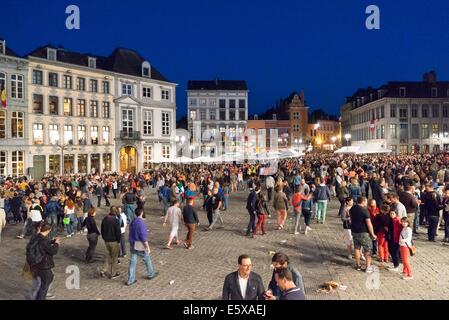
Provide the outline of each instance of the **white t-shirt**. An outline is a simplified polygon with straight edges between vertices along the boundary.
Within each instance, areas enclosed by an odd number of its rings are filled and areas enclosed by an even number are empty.
[[[120,215],[121,219],[123,222],[124,226],[122,227],[121,228],[121,233],[124,234],[126,229],[127,223],[127,216],[122,212]]]
[[[243,299],[245,299],[246,292],[247,288],[248,282],[249,277],[245,278],[240,277],[240,275],[238,275],[240,288]]]
[[[407,214],[405,206],[400,202],[398,202],[396,206],[396,212],[399,218],[407,217]]]

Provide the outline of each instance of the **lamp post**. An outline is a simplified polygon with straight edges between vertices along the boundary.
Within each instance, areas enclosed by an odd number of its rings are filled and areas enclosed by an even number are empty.
[[[335,143],[337,139],[334,135],[331,139],[332,143],[333,143],[332,147],[332,151],[334,149],[335,145]]]
[[[71,151],[72,145],[70,144],[61,144],[57,143],[56,145],[61,151],[61,160],[60,171],[60,175],[63,176],[64,174],[64,164],[65,166],[64,159],[64,151]]]
[[[351,134],[345,134],[344,137],[346,141],[347,146],[349,146],[349,141],[351,138]]]

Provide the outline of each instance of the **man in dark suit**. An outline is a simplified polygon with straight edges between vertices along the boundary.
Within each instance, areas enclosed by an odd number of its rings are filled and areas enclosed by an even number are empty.
[[[256,187],[256,188],[252,190],[248,196],[247,200],[247,204],[246,208],[248,211],[250,218],[246,233],[246,236],[250,236],[252,235],[255,228],[256,222],[256,205],[257,195],[260,191],[259,187]]]
[[[238,259],[239,268],[238,270],[227,275],[224,282],[222,300],[263,300],[264,286],[261,276],[256,273],[251,271],[252,266],[250,257],[247,255],[241,255]]]

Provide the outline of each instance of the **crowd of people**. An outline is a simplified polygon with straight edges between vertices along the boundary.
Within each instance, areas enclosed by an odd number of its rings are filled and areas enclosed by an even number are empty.
[[[312,233],[312,222],[326,224],[328,202],[334,197],[340,204],[339,216],[343,225],[342,238],[348,250],[347,254],[358,270],[362,270],[362,261],[366,262],[365,272],[373,272],[372,257],[376,256],[391,272],[398,272],[399,264],[403,263],[403,279],[413,279],[409,257],[414,251],[413,237],[426,227],[428,241],[436,242],[440,228],[444,226],[443,242],[449,243],[449,157],[445,154],[426,155],[338,156],[331,154],[309,154],[301,158],[285,159],[267,164],[255,163],[204,164],[161,167],[137,174],[110,174],[58,176],[49,175],[37,180],[21,177],[0,177],[0,243],[2,230],[9,225],[21,225],[17,239],[31,238],[27,247],[27,255],[33,275],[40,289],[34,288],[35,298],[44,299],[52,278],[48,272],[54,265],[51,257],[57,253],[61,235],[69,238],[77,234],[86,234],[88,243],[84,261],[91,264],[100,235],[104,241],[107,249],[107,258],[100,274],[112,279],[120,276],[117,272],[117,263],[130,252],[130,260],[127,285],[134,285],[137,257],[141,257],[147,266],[148,278],[153,279],[156,275],[151,259],[145,217],[146,193],[152,190],[157,193],[165,226],[169,226],[170,230],[165,248],[171,250],[173,244],[183,244],[188,251],[194,249],[194,236],[199,223],[198,210],[204,209],[208,222],[204,232],[225,227],[222,212],[228,210],[234,191],[248,191],[246,206],[249,215],[246,236],[254,238],[272,231],[267,229],[266,221],[275,214],[277,232],[290,232],[295,235]],[[97,209],[103,205],[109,208],[109,213],[98,228],[96,219]],[[121,199],[121,206],[110,206],[110,196]],[[186,240],[178,234],[182,224],[187,226]],[[32,243],[41,243],[44,254],[38,254]],[[239,259],[239,271],[247,261],[250,257]],[[287,225],[289,211],[294,221],[291,227]],[[283,273],[279,277],[288,280],[291,275]],[[30,264],[40,265],[37,270]]]

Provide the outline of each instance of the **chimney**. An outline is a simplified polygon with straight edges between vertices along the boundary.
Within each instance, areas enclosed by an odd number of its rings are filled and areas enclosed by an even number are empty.
[[[6,40],[4,40],[0,38],[0,54],[6,54]]]
[[[427,83],[435,83],[437,80],[437,76],[435,71],[433,70],[425,73],[424,73],[423,77],[423,81]]]

